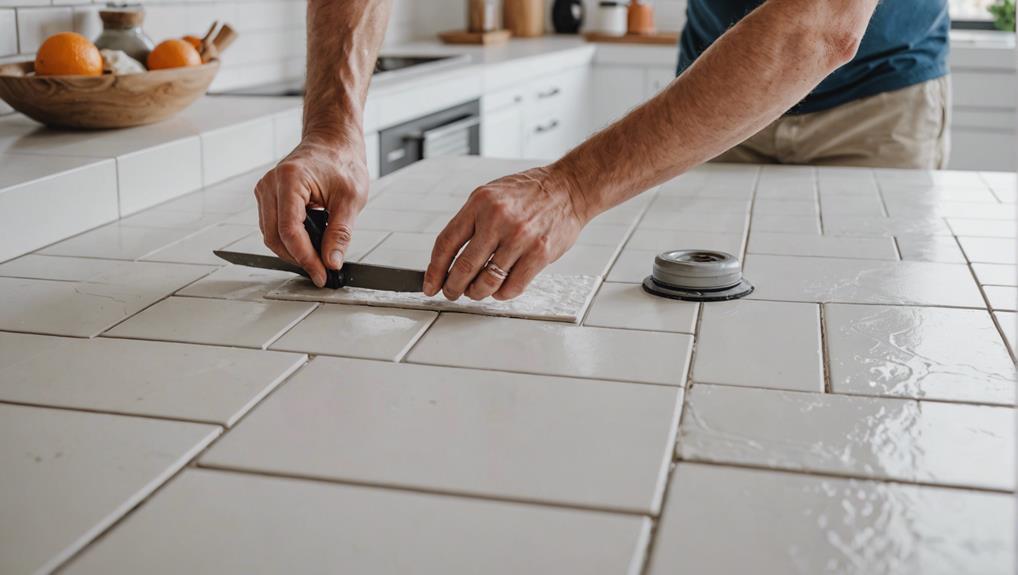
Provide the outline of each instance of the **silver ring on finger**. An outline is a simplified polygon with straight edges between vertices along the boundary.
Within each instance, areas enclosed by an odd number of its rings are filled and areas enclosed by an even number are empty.
[[[490,261],[484,266],[486,271],[494,276],[501,281],[503,281],[508,277],[508,272],[500,267],[492,261]]]

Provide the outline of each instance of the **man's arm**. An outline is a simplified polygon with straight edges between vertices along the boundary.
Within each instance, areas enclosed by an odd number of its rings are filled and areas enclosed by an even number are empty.
[[[333,269],[340,268],[352,235],[354,221],[366,202],[369,184],[362,124],[363,108],[377,54],[382,42],[390,10],[390,0],[308,0],[308,61],[302,142],[258,182],[255,191],[259,206],[259,221],[265,244],[278,255],[303,267],[319,287],[325,283],[325,262]],[[320,254],[315,252],[303,226],[306,206],[328,208],[330,219]]]
[[[479,188],[438,237],[425,280],[425,291],[430,295],[442,290],[451,300],[459,297],[509,299],[520,295],[536,274],[570,248],[581,228],[594,216],[653,186],[674,177],[736,145],[772,122],[806,95],[830,73],[853,58],[878,0],[769,0],[724,34],[663,92],[549,166],[510,176]],[[507,279],[485,271],[489,256],[498,269],[511,270]],[[464,242],[467,247],[449,267]]]

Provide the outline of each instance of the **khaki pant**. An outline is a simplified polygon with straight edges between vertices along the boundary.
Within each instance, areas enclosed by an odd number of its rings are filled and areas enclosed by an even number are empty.
[[[783,116],[744,142],[715,158],[715,162],[805,164],[819,165],[935,169],[943,169],[947,163],[950,146],[949,122],[950,102],[950,79],[945,77],[850,102],[832,109],[807,114]]]

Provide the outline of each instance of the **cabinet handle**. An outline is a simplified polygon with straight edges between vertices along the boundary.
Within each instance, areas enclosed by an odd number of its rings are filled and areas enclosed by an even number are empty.
[[[523,100],[523,96],[519,95],[515,95],[513,98],[513,102],[516,103],[521,103]]]
[[[557,120],[553,120],[543,125],[536,126],[535,131],[537,133],[544,133],[549,132],[553,130],[559,126],[559,122]]]
[[[538,99],[544,99],[556,96],[561,93],[560,88],[554,87],[549,90],[541,92],[537,94]]]

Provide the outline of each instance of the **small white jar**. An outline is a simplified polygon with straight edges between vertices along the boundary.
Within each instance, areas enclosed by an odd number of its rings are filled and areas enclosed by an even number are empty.
[[[606,35],[617,36],[625,36],[628,26],[628,2],[613,0],[604,0],[599,2],[598,15],[598,31]]]

